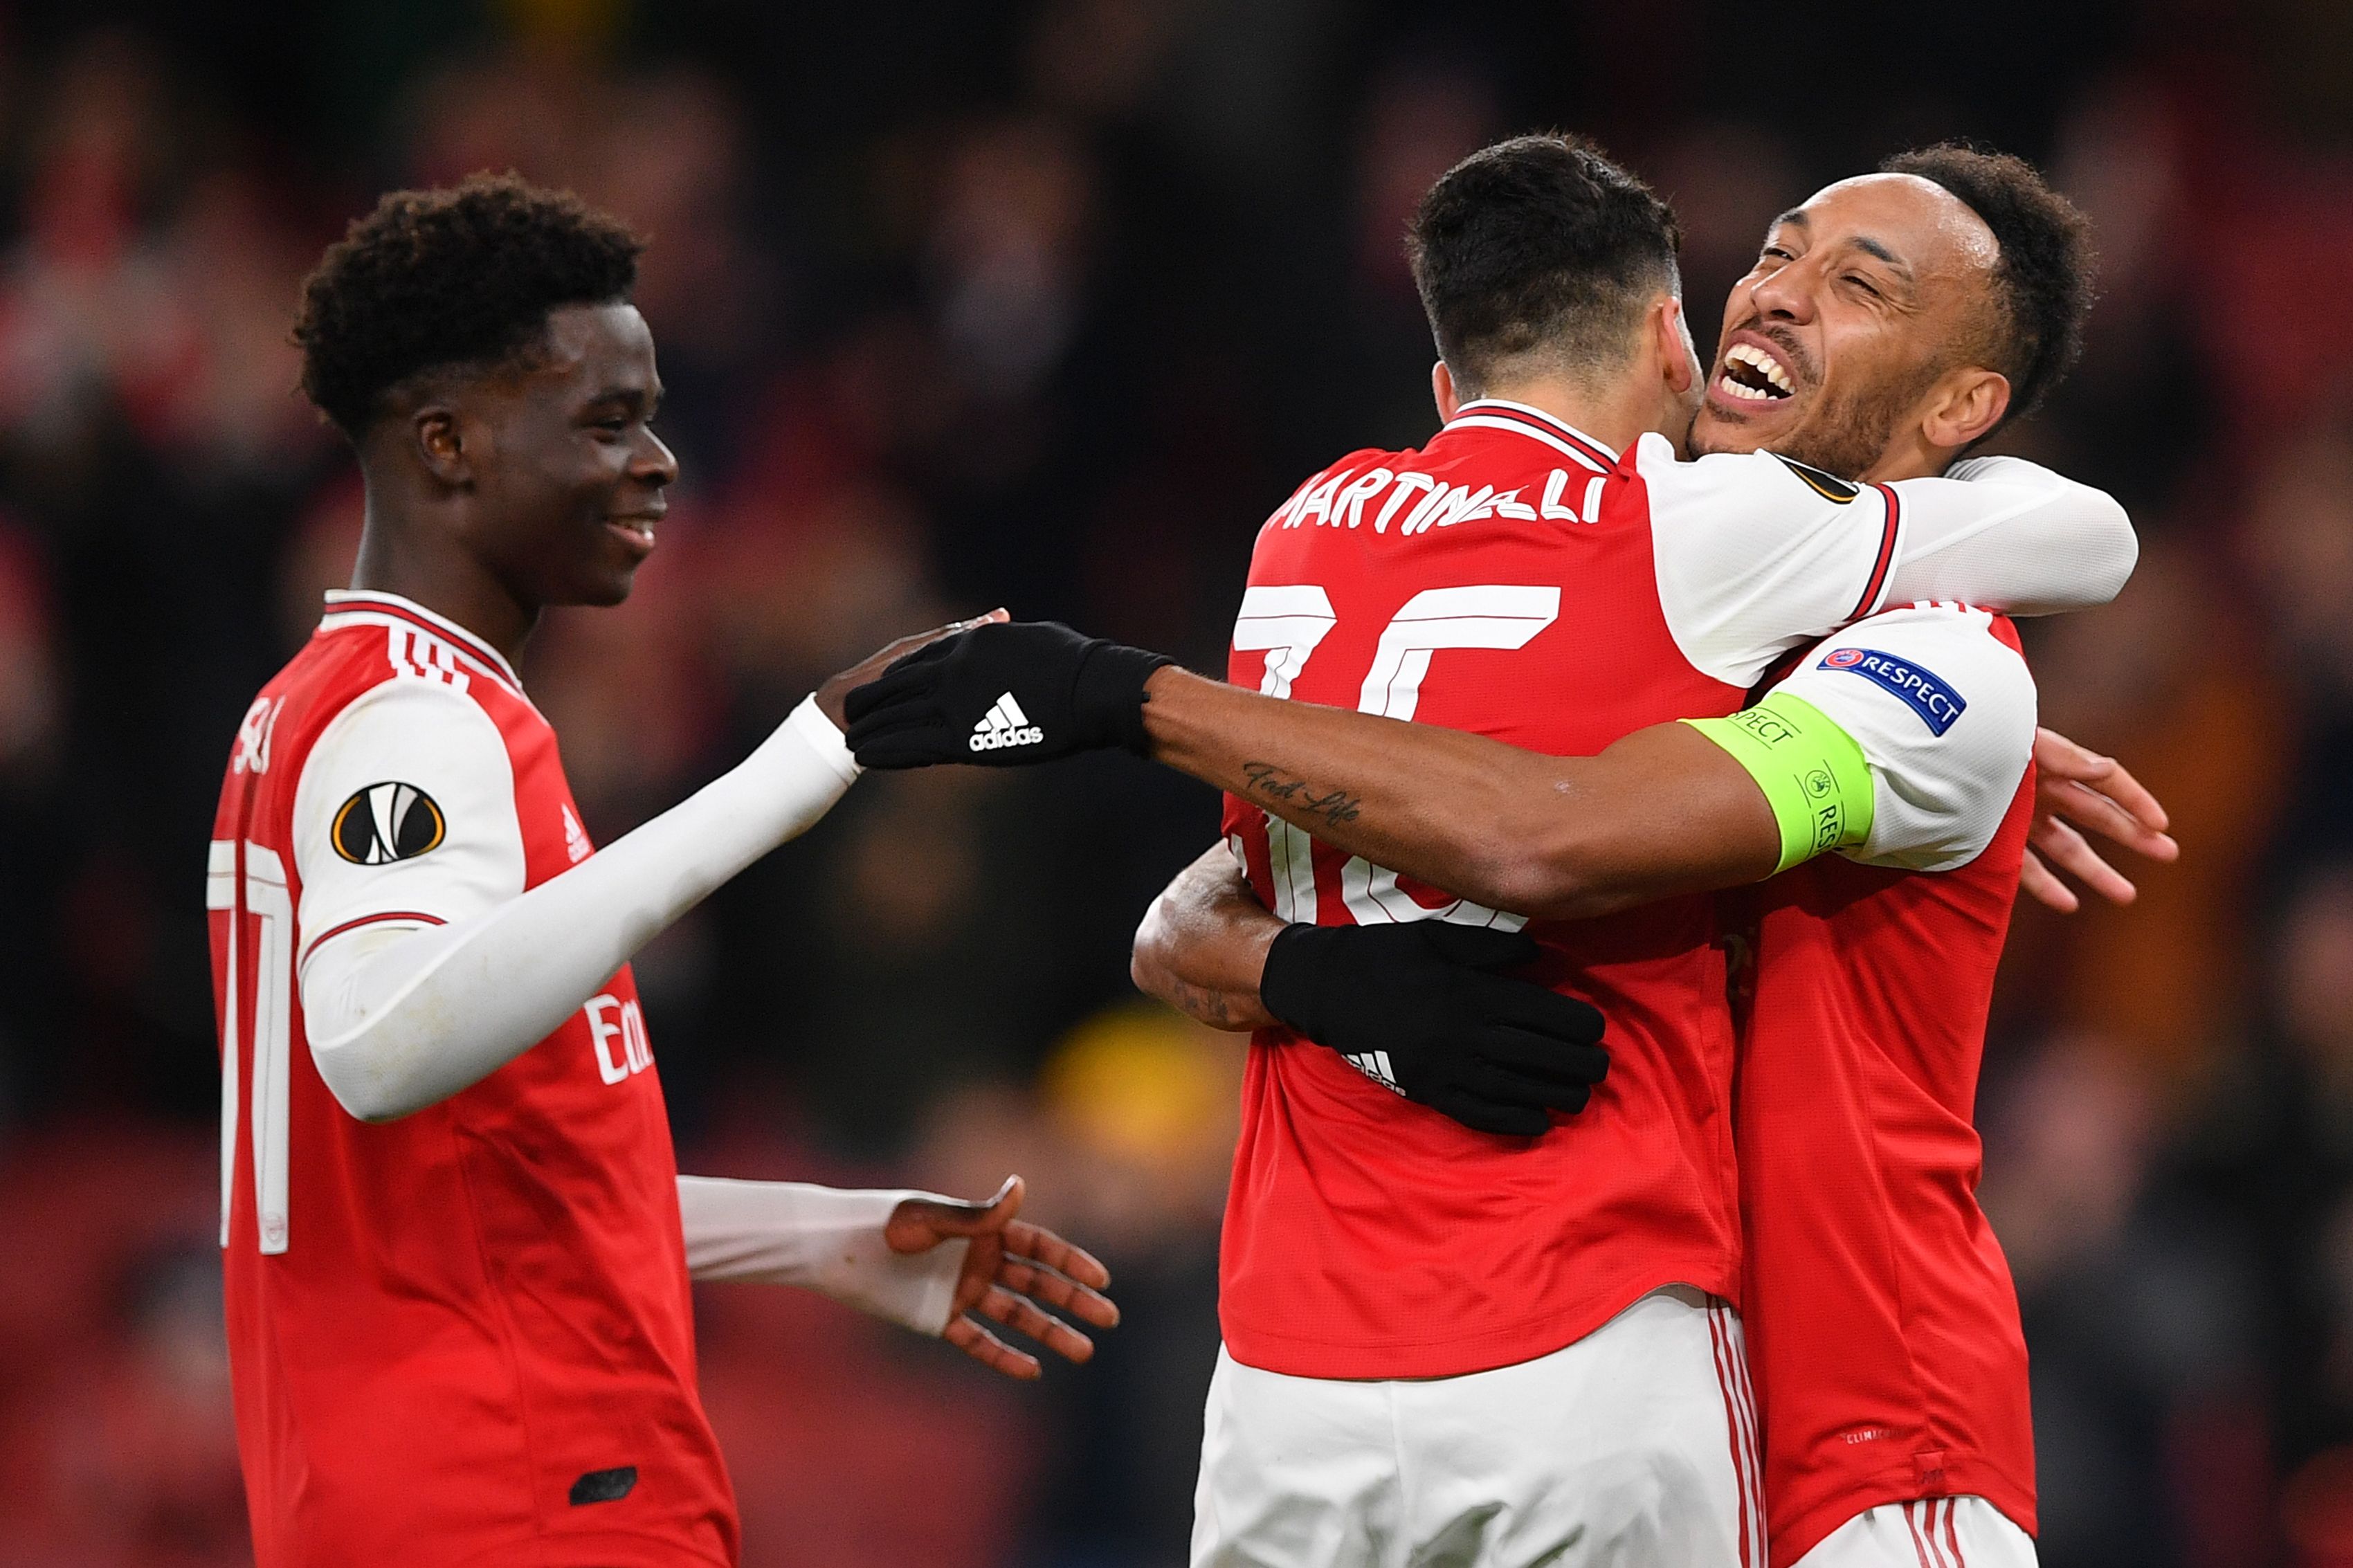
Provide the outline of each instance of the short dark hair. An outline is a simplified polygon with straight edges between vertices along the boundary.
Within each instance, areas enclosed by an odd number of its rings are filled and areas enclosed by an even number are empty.
[[[1996,278],[1998,317],[1985,349],[1991,368],[2009,378],[2012,395],[2003,422],[2032,413],[2080,358],[2085,321],[2094,299],[2096,261],[2088,218],[2025,160],[1961,142],[1947,142],[1896,154],[1881,164],[1880,173],[1914,175],[1939,185],[1976,213],[1991,233],[2000,251]]]
[[[562,305],[624,300],[634,287],[642,241],[619,222],[568,194],[538,187],[512,174],[472,175],[453,187],[389,192],[329,250],[303,283],[301,312],[291,335],[302,353],[301,390],[323,413],[355,440],[380,414],[385,395],[421,374],[448,367],[507,363],[542,341],[550,312]]]
[[[1678,289],[1679,228],[1670,205],[1590,142],[1571,134],[1523,135],[1481,149],[1448,171],[1422,198],[1410,225],[1407,254],[1440,353],[1459,383],[1475,393],[1505,360],[1539,354],[1553,357],[1573,373],[1624,363],[1643,304],[1656,289]]]

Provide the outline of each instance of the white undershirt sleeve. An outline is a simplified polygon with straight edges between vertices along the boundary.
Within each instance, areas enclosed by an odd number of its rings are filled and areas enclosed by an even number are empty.
[[[1649,495],[1657,584],[1662,609],[1677,646],[1694,667],[1728,684],[1747,688],[1787,650],[1893,603],[1943,598],[2019,614],[2053,613],[2105,603],[2128,578],[2138,549],[2127,515],[2110,496],[2018,458],[1978,458],[1956,465],[1952,477],[1858,487],[1766,453],[1720,454],[1681,462],[1662,437],[1645,436],[1635,456]]]
[[[1989,614],[1951,605],[1914,605],[1866,618],[1817,647],[1773,689],[1804,700],[1841,727],[1860,746],[1873,777],[1873,821],[1865,843],[1840,852],[1861,863],[1916,871],[1950,870],[1982,854],[2006,819],[2031,755],[2037,716],[2036,688],[2024,658],[1991,633]]]
[[[802,1184],[743,1181],[681,1175],[678,1184],[689,1274],[700,1281],[749,1281],[802,1287],[922,1333],[937,1336],[948,1323],[955,1286],[970,1245],[965,1238],[952,1238],[917,1255],[893,1253],[884,1240],[883,1226],[900,1201],[937,1196],[915,1191],[842,1190]]]
[[[645,943],[752,862],[818,821],[859,773],[839,731],[816,707],[807,699],[748,759],[691,797],[539,887],[440,925],[403,931],[364,926],[318,944],[300,979],[307,1029],[321,1074],[345,1109],[365,1121],[385,1121],[413,1112],[475,1083],[552,1032]]]
[[[1957,462],[1943,478],[1896,481],[1903,538],[1882,605],[1939,601],[1978,605],[2017,616],[2055,614],[2105,605],[2120,591],[2137,563],[2137,540],[2126,511],[2109,494],[2022,458],[1990,455]]]

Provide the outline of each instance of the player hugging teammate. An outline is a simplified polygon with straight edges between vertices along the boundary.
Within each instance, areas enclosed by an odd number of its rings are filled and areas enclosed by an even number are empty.
[[[1225,789],[1227,840],[1172,883],[1137,935],[1138,982],[1209,1023],[1254,1031],[1221,1264],[1223,1351],[1208,1399],[1193,1546],[1196,1564],[1987,1565],[2031,1563],[2034,1508],[2024,1348],[2007,1268],[1977,1205],[1972,1102],[1992,974],[2037,818],[2035,689],[2007,617],[2101,604],[2123,585],[2137,546],[2114,500],[2026,462],[1964,455],[2040,399],[2073,361],[2091,292],[2083,219],[2022,163],[1948,146],[1906,155],[1784,213],[1727,303],[1711,370],[1683,328],[1673,216],[1639,181],[1575,138],[1538,135],[1488,147],[1442,177],[1415,216],[1410,253],[1437,345],[1438,434],[1419,450],[1353,452],[1304,482],[1260,532],[1223,684],[1050,624],[987,626],[931,644],[848,700],[850,744],[865,765],[1019,764],[1119,743]],[[997,707],[1018,706],[1039,740],[974,752]],[[2054,736],[2046,751],[2073,778],[2096,771]]]
[[[610,846],[592,847],[513,659],[545,605],[617,604],[654,544],[675,462],[649,426],[661,395],[649,331],[628,300],[638,242],[606,217],[509,177],[389,197],[325,258],[304,299],[304,388],[359,453],[368,518],[353,584],[246,714],[226,775],[207,877],[223,1071],[222,1213],[239,1440],[260,1564],[733,1563],[733,1499],[695,1390],[689,1278],[766,1279],[827,1290],[1024,1376],[1038,1367],[975,1321],[993,1318],[1077,1361],[1114,1315],[1092,1258],[1016,1217],[1018,1183],[987,1203],[679,1176],[629,956],[715,887],[824,814],[866,766],[1017,765],[1121,745],[1227,790],[1226,838],[1174,882],[1137,933],[1138,982],[1209,1023],[1254,1031],[1221,1264],[1222,1352],[1208,1405],[1192,1557],[1199,1564],[1978,1565],[2032,1562],[2033,1492],[2023,1345],[2007,1269],[1974,1200],[1979,1146],[1969,1119],[1992,974],[2031,841],[2071,843],[2037,795],[2032,758],[2149,817],[2130,779],[2035,731],[2033,686],[2008,618],[2103,603],[2131,571],[2132,531],[2112,500],[2026,462],[1965,455],[2043,395],[2073,357],[2090,290],[2082,219],[2016,160],[1938,147],[1823,190],[1778,219],[1704,367],[1684,326],[1672,214],[1635,178],[1574,138],[1539,135],[1489,147],[1442,177],[1415,216],[1411,255],[1437,345],[1438,433],[1419,450],[1353,452],[1303,482],[1261,531],[1223,683],[1056,626],[969,622],[901,642],[826,683],[735,770]]]

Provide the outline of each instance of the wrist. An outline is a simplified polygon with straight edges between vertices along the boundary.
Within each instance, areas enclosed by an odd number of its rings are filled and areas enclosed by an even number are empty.
[[[1150,740],[1144,716],[1154,677],[1176,666],[1166,655],[1098,639],[1091,644],[1080,664],[1073,682],[1072,700],[1077,712],[1098,716],[1105,727],[1106,739],[1138,755],[1149,755]]]
[[[824,690],[807,696],[788,714],[780,728],[803,741],[824,766],[846,783],[854,781],[861,771],[846,742],[843,722],[825,704]]]
[[[1141,721],[1146,744],[1142,755],[1190,773],[1187,763],[1208,737],[1205,731],[1214,733],[1215,710],[1205,713],[1198,700],[1205,690],[1230,689],[1222,682],[1172,663],[1155,670],[1145,682]],[[1204,782],[1218,783],[1215,779],[1204,777]]]
[[[1273,933],[1264,950],[1259,984],[1260,1002],[1271,1016],[1298,1032],[1314,1037],[1324,968],[1322,958],[1328,947],[1325,931],[1314,925],[1293,923]]]

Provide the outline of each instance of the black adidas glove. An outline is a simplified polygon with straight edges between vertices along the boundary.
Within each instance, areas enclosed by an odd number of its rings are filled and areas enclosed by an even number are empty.
[[[1335,1049],[1365,1074],[1476,1131],[1525,1137],[1541,1135],[1551,1125],[1547,1110],[1579,1111],[1607,1071],[1603,1016],[1591,1005],[1529,982],[1486,972],[1530,964],[1542,950],[1526,933],[1464,926],[1433,920],[1390,926],[1326,927],[1293,924],[1276,936],[1268,952],[1259,991],[1268,1011],[1314,1041]]]
[[[1119,746],[1143,755],[1148,745],[1142,717],[1145,682],[1155,670],[1174,661],[1159,654],[1088,637],[1057,623],[988,624],[932,643],[895,663],[877,679],[847,694],[848,743],[864,767],[899,770],[953,762],[1012,767],[1053,760],[1085,751]]]

